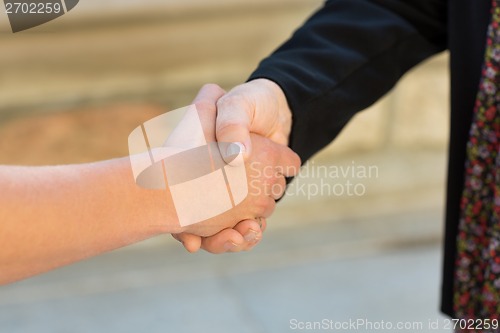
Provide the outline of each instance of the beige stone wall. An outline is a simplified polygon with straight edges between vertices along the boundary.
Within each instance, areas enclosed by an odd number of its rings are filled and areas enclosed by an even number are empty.
[[[0,53],[0,115],[16,112],[41,112],[58,108],[103,103],[130,101],[143,101],[159,103],[165,107],[174,108],[187,104],[202,84],[209,82],[216,82],[228,88],[245,80],[261,58],[268,54],[292,32],[318,5],[319,1],[282,1],[266,2],[260,1],[226,1],[204,2],[198,1],[197,5],[179,5],[151,7],[147,6],[142,9],[110,11],[95,13],[78,10],[46,25],[16,35],[6,32],[0,34],[2,49]]]

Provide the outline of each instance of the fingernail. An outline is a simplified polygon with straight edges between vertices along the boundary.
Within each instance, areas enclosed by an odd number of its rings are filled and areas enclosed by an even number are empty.
[[[237,155],[241,153],[244,153],[246,149],[245,150],[245,146],[242,143],[238,142],[235,143],[231,143],[228,147],[226,151],[227,157]]]
[[[223,245],[225,246],[223,246],[226,251],[230,250],[238,246],[234,243],[230,241],[227,242]]]
[[[250,230],[246,235],[245,233],[244,239],[245,241],[250,242],[255,241],[257,238],[258,232],[254,231],[255,230]]]

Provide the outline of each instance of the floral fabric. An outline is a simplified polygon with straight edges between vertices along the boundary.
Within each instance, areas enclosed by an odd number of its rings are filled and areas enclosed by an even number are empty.
[[[461,204],[461,215],[458,228],[456,265],[454,291],[454,305],[455,317],[461,319],[500,319],[500,156],[500,15],[500,0],[492,0],[492,18],[488,30],[485,58],[479,89],[477,95],[467,148],[467,158],[465,166],[465,181]],[[489,331],[471,327],[467,332],[484,332]]]

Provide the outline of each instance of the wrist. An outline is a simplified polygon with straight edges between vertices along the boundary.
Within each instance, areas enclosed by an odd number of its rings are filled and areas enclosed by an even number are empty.
[[[265,89],[267,95],[270,96],[271,102],[275,107],[277,111],[277,118],[275,132],[278,137],[275,141],[281,144],[288,145],[292,126],[292,112],[289,106],[288,101],[284,92],[280,86],[275,82],[269,79],[264,78],[260,78],[250,81],[257,84]]]
[[[137,227],[147,233],[149,233],[153,236],[168,233],[178,233],[182,231],[181,227],[178,220],[170,193],[167,188],[162,190],[145,189],[136,184],[131,168],[129,158],[123,158],[117,160],[120,178],[121,178],[122,186],[126,186],[123,192],[123,207],[127,210],[127,214]]]

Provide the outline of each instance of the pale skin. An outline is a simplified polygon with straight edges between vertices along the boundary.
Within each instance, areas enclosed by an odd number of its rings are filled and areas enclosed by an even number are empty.
[[[249,249],[259,241],[265,228],[265,220],[261,228],[255,218],[270,216],[274,208],[274,197],[263,191],[252,193],[237,207],[212,219],[187,227],[179,227],[168,190],[144,190],[135,184],[128,157],[95,163],[50,167],[26,167],[0,166],[0,219],[1,223],[0,234],[0,284],[6,284],[152,237],[167,233],[177,234],[176,238],[191,237],[199,239],[206,249],[216,253]],[[300,163],[299,157],[288,148],[253,134],[250,141],[255,149],[247,158],[247,163],[254,160],[265,166],[278,167],[282,170],[297,170]],[[205,113],[204,124],[215,123],[216,102],[224,92],[215,85],[207,85],[200,92],[194,103]],[[281,186],[284,192],[284,180],[282,175],[257,178],[263,189],[272,186]],[[189,250],[192,243],[185,244]],[[249,180],[256,175],[249,174]],[[211,236],[202,240],[201,236]],[[286,176],[293,176],[292,172]]]
[[[257,79],[235,87],[226,94],[221,95],[217,100],[216,138],[220,142],[239,142],[243,144],[248,155],[257,150],[251,139],[252,133],[265,137],[280,145],[287,145],[292,125],[292,114],[285,95],[280,87],[272,81],[265,79]],[[248,222],[238,225],[233,229],[226,229],[211,237],[202,237],[185,233],[174,235],[177,240],[181,241],[186,249],[192,253],[202,249],[211,253],[234,252],[251,249],[256,244],[247,242],[241,235],[246,233],[242,229]],[[229,249],[224,249],[224,240],[231,237],[235,245]]]

